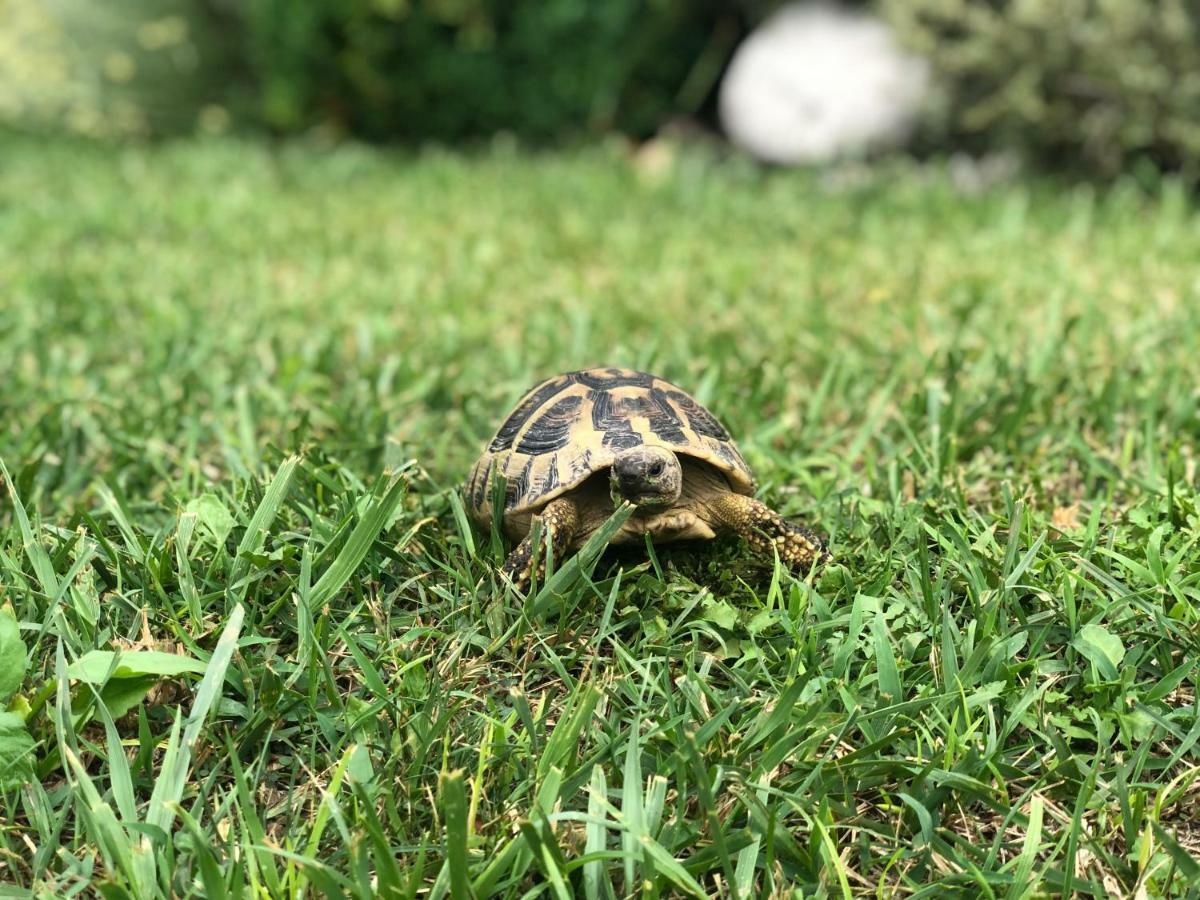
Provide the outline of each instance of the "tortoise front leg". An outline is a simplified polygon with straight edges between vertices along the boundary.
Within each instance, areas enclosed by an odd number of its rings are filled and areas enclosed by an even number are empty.
[[[795,572],[802,574],[808,571],[815,562],[825,563],[831,558],[820,539],[813,531],[789,521],[755,498],[728,492],[709,505],[718,524],[744,538],[757,555],[773,560],[773,549],[777,552],[782,563]]]
[[[578,514],[574,501],[562,496],[548,504],[537,517],[542,523],[543,535],[549,534],[551,550],[556,566],[560,566],[571,545],[578,523]],[[534,549],[532,535],[527,535],[510,554],[503,565],[502,572],[511,579],[514,585],[522,590],[526,590],[534,573],[533,563]],[[543,551],[539,556],[535,574],[540,584],[543,580],[546,572],[546,555]]]

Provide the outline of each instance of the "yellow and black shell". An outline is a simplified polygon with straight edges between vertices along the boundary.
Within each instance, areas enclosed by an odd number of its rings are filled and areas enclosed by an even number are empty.
[[[558,375],[535,386],[522,399],[500,427],[473,468],[464,489],[472,514],[483,523],[491,521],[493,482],[500,473],[505,478],[505,516],[533,512],[613,463],[620,452],[642,445],[656,445],[707,462],[725,474],[733,491],[752,495],[755,481],[739,450],[716,417],[679,386],[655,375],[623,368],[597,368]]]

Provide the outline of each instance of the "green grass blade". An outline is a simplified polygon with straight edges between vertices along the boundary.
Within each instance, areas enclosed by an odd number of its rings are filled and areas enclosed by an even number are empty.
[[[1035,794],[1030,798],[1030,809],[1025,838],[1014,868],[1012,885],[1007,895],[1011,900],[1027,896],[1033,891],[1034,885],[1030,880],[1041,844],[1044,803],[1041,797]]]
[[[183,796],[192,759],[202,730],[206,725],[209,713],[221,694],[226,672],[236,647],[244,615],[244,608],[239,604],[232,612],[212,654],[203,677],[198,685],[181,742],[176,742],[177,732],[172,735],[149,805],[146,818],[147,823],[167,832],[173,819],[174,809]]]
[[[703,888],[680,862],[655,840],[647,835],[643,835],[639,840],[643,852],[653,863],[656,871],[664,876],[680,891],[686,895],[703,898],[707,896]]]
[[[880,693],[891,702],[898,702],[904,699],[900,676],[889,633],[882,614],[874,619],[872,634],[873,633],[875,657],[878,675]]]
[[[625,827],[621,835],[622,850],[624,854],[625,893],[631,893],[637,883],[637,865],[642,857],[642,846],[639,840],[645,835],[642,814],[643,793],[640,762],[641,748],[640,720],[635,718],[630,726],[626,745],[622,779],[621,816]]]
[[[566,768],[566,761],[578,751],[580,738],[591,719],[602,694],[595,686],[587,682],[581,682],[573,696],[568,700],[562,717],[547,740],[545,747],[538,761],[537,772],[538,781],[542,782],[552,767]]]
[[[565,863],[553,832],[543,813],[535,808],[533,821],[525,821],[520,824],[521,833],[529,845],[534,857],[550,884],[553,895],[559,900],[571,900],[572,894],[568,887],[564,873]]]
[[[843,900],[850,900],[853,896],[849,883],[848,873],[835,844],[828,830],[818,817],[814,816],[811,820],[813,827],[817,832],[826,854],[827,863],[834,869]]]
[[[468,873],[468,844],[467,801],[463,771],[454,771],[443,777],[442,784],[442,810],[445,821],[447,860],[450,883],[450,896],[455,900],[470,900],[472,895]]]
[[[44,595],[53,599],[59,595],[59,582],[48,554],[33,532],[26,510],[17,493],[16,486],[2,458],[0,458],[0,476],[10,498],[17,521],[23,549],[32,567]]]
[[[603,767],[598,765],[593,767],[589,785],[588,820],[586,828],[585,855],[602,852],[607,849],[606,811],[604,801],[607,797],[607,782]],[[587,900],[607,900],[613,893],[611,884],[607,878],[604,862],[598,860],[584,864],[584,889]]]
[[[178,820],[192,840],[206,900],[224,900],[230,895],[216,857],[210,845],[214,837],[205,831],[195,819],[183,807],[176,807],[175,814]]]
[[[1187,882],[1194,886],[1200,883],[1200,864],[1194,856],[1178,842],[1172,834],[1165,829],[1156,821],[1151,820],[1151,824],[1156,837]]]
[[[319,609],[345,586],[365,557],[376,539],[388,524],[404,494],[407,482],[402,475],[395,475],[388,484],[381,483],[381,489],[375,493],[370,503],[334,560],[313,586],[308,602],[311,609]]]
[[[334,806],[352,756],[359,749],[352,743],[343,753],[327,785],[321,792],[322,798],[304,852],[309,857],[317,857],[324,832],[327,826]]]
[[[457,527],[460,538],[463,542],[468,558],[474,559],[476,555],[473,531],[458,491],[454,491],[449,494],[448,498]]]
[[[252,516],[238,545],[234,565],[230,575],[230,585],[237,584],[246,574],[250,564],[245,554],[258,552],[262,547],[266,535],[277,516],[290,491],[295,472],[300,462],[299,456],[290,456],[281,463],[267,488],[262,499]]]
[[[633,504],[623,503],[585,543],[582,548],[559,567],[535,595],[527,600],[526,606],[528,614],[531,618],[542,615],[554,603],[555,597],[563,593],[581,576],[589,574],[602,553],[609,545],[612,538],[634,511]]]

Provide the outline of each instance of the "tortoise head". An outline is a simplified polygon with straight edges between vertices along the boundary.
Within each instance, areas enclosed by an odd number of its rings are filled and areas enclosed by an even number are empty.
[[[615,504],[625,499],[637,506],[639,510],[652,511],[668,508],[678,501],[682,488],[682,468],[676,455],[666,447],[640,446],[622,452],[614,461],[610,470],[610,493]]]

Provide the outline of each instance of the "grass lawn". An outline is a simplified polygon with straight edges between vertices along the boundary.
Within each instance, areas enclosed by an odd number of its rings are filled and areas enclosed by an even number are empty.
[[[964,195],[944,171],[888,163],[835,187],[816,175],[761,172],[688,154],[657,179],[638,173],[614,149],[531,156],[497,149],[477,158],[225,142],[114,150],[6,139],[0,169],[0,606],[0,774],[0,882],[55,898],[103,885],[107,896],[679,896],[880,896],[1183,895],[1200,870],[1199,674],[1200,212],[1170,184],[1150,197],[1128,183],[1102,190],[1027,179]],[[768,502],[827,536],[836,561],[806,583],[755,561],[738,542],[605,555],[557,595],[527,599],[501,589],[502,541],[464,525],[454,494],[483,443],[527,386],[548,375],[598,363],[651,369],[694,391],[734,432]]]

